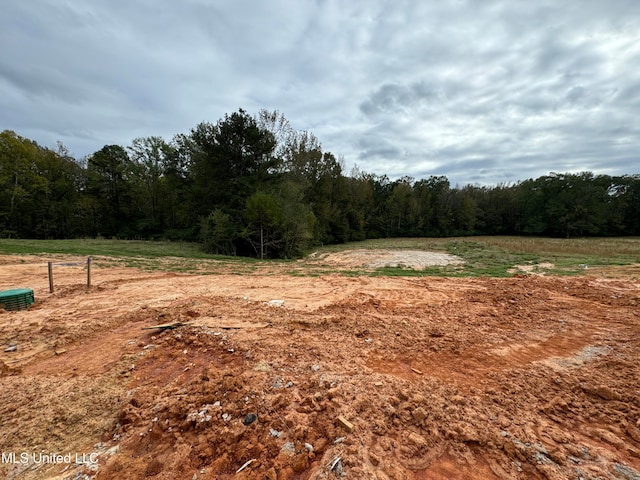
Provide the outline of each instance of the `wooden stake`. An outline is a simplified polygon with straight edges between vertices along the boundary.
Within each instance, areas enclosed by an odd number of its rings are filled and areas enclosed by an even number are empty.
[[[53,276],[52,266],[52,262],[48,262],[48,273],[49,285],[50,293],[53,293],[54,291]]]
[[[338,416],[337,420],[339,424],[349,432],[352,432],[354,428],[354,425],[345,418],[342,416]]]
[[[90,288],[91,286],[91,257],[88,257],[87,260],[87,288]]]

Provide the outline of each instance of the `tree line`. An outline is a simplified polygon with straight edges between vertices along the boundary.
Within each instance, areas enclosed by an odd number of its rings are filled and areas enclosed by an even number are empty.
[[[134,139],[129,146],[109,145],[82,159],[74,159],[60,142],[55,149],[46,148],[9,130],[0,133],[0,237],[47,238],[105,237],[199,241],[205,251],[218,254],[255,256],[261,258],[295,258],[314,245],[337,243],[383,237],[489,235],[513,234],[563,237],[640,235],[640,176],[555,173],[511,184],[451,186],[446,176],[432,176],[424,180],[405,177],[395,180],[356,169],[346,174],[342,160],[324,149],[312,132],[295,130],[281,113],[264,110],[253,116],[241,109],[213,123],[201,122],[188,133],[175,135],[170,141],[154,136]]]

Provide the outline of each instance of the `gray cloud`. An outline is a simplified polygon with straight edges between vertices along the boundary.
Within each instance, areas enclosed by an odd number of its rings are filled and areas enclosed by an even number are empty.
[[[453,184],[506,182],[543,175],[551,171],[591,171],[611,174],[638,173],[637,153],[640,140],[640,71],[635,67],[640,61],[640,3],[630,0],[554,2],[467,1],[423,2],[412,0],[371,2],[326,0],[312,2],[239,0],[228,5],[196,0],[177,3],[164,0],[131,2],[106,0],[31,1],[5,3],[0,22],[0,129],[10,129],[48,146],[61,139],[77,156],[87,155],[112,142],[127,145],[137,136],[161,135],[166,138],[188,130],[200,121],[214,121],[240,107],[256,112],[261,108],[281,110],[296,128],[314,131],[326,149],[345,158],[348,172],[356,162],[362,170],[394,177],[447,175]]]
[[[433,87],[428,85],[424,82],[418,82],[410,85],[384,84],[377,90],[371,94],[370,98],[363,102],[360,106],[361,111],[366,115],[373,116],[380,114],[388,114],[392,115],[396,113],[405,111],[407,109],[415,109],[438,101],[444,94],[444,93]]]

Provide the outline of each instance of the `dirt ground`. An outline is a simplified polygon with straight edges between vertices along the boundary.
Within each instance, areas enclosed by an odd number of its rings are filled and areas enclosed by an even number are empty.
[[[439,266],[461,264],[462,260],[453,255],[439,252],[430,252],[418,250],[391,250],[360,249],[356,250],[346,251],[319,255],[315,254],[310,255],[312,261],[322,261],[337,267],[354,267],[377,268],[388,266],[391,267],[403,267],[416,269],[420,270],[432,266]]]
[[[49,294],[46,262],[71,263],[72,257],[0,256],[0,289],[33,288],[37,302],[26,311],[0,312],[0,477],[12,479],[271,479],[640,479],[640,281],[635,278],[606,279],[601,276],[559,277],[524,274],[506,279],[482,278],[295,276],[275,268],[260,268],[250,274],[181,274],[94,265],[89,290],[82,266],[54,266],[55,292]],[[379,264],[373,253],[349,253],[343,258],[322,257],[323,263]],[[392,252],[387,260],[409,266],[411,258],[398,260]],[[174,325],[173,329],[147,329],[159,325]]]

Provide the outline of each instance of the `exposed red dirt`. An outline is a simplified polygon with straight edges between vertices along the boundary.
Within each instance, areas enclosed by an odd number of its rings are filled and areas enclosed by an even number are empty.
[[[263,270],[247,275],[190,275],[94,266],[92,288],[86,289],[82,267],[60,267],[55,270],[56,292],[48,293],[46,259],[35,257],[0,256],[0,289],[34,288],[36,302],[28,311],[0,312],[0,453],[0,477],[20,479],[334,479],[494,479],[640,479],[640,281],[630,278],[516,276],[508,279],[470,279],[324,276],[304,277]],[[181,322],[174,330],[144,329]],[[1,351],[13,344],[16,351]]]

